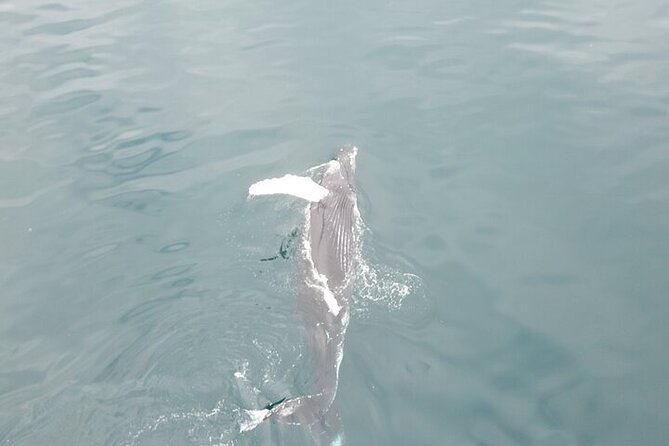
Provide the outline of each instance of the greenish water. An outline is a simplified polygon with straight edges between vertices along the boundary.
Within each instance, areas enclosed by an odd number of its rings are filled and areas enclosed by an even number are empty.
[[[293,259],[258,262],[276,254],[300,219],[294,200],[246,200],[247,187],[258,179],[299,172],[325,161],[345,142],[358,145],[359,206],[368,227],[362,254],[372,271],[358,291],[345,345],[336,404],[348,445],[666,445],[669,437],[669,255],[669,10],[665,2],[543,1],[458,2],[442,1],[172,1],[0,1],[0,443],[14,445],[312,445],[306,427],[268,423],[239,435],[240,409],[256,408],[296,392],[310,377],[294,301],[296,269]]]

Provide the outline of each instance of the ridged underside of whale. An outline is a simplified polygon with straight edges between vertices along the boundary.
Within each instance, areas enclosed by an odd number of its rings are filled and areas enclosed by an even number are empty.
[[[344,284],[351,269],[354,256],[354,229],[356,225],[355,205],[354,196],[348,187],[339,187],[335,190],[331,190],[329,195],[320,201],[311,205],[311,255],[317,272],[328,277],[328,285],[333,291]]]

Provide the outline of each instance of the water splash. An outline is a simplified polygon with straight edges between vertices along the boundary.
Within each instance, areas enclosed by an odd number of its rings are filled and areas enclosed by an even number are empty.
[[[423,286],[422,279],[417,275],[410,273],[404,273],[399,270],[387,265],[376,264],[364,258],[358,259],[358,270],[355,278],[356,282],[356,290],[355,295],[357,302],[363,305],[370,302],[383,304],[390,310],[398,310],[403,306],[405,299],[415,294],[423,294]]]
[[[373,236],[371,229],[366,225],[362,217],[358,214],[356,223],[358,227],[356,231],[357,236],[355,258],[356,270],[353,279],[355,284],[354,295],[357,313],[365,313],[371,303],[379,304],[392,311],[400,310],[406,299],[412,296],[420,297],[425,295],[422,279],[417,274],[402,271],[398,268],[381,262],[371,243]]]

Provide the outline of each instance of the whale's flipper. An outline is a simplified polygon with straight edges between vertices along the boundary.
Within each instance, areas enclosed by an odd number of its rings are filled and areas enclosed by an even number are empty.
[[[295,196],[311,202],[318,202],[329,194],[328,189],[320,185],[310,178],[288,174],[278,178],[272,178],[259,181],[250,186],[249,191],[249,196],[284,194]]]

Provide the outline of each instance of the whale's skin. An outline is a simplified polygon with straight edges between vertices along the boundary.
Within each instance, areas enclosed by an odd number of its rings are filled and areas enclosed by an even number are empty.
[[[337,392],[339,369],[343,355],[344,336],[349,322],[349,307],[351,301],[358,240],[360,215],[358,210],[355,186],[355,166],[357,147],[345,146],[338,149],[333,160],[329,162],[319,182],[329,193],[319,201],[310,203],[306,211],[305,228],[302,237],[303,254],[300,261],[301,276],[297,294],[297,307],[301,314],[314,373],[313,380],[314,393],[285,399],[253,414],[258,422],[269,419],[287,423],[310,425],[324,441],[319,443],[335,444],[338,440],[338,416],[332,405]]]

